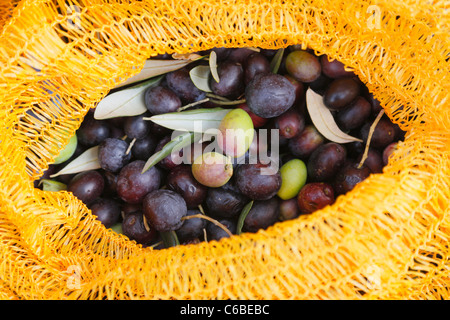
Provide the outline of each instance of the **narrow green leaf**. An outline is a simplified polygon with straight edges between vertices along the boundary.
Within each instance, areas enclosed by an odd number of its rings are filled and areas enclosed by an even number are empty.
[[[272,59],[270,63],[270,68],[271,72],[275,74],[278,73],[279,68],[281,64],[284,53],[285,48],[280,48]]]
[[[195,132],[205,132],[208,130],[218,128],[222,119],[231,110],[220,108],[207,108],[203,109],[199,109],[155,115],[149,118],[144,118],[144,120],[150,120],[157,124],[172,130]]]
[[[69,141],[64,148],[60,151],[58,155],[53,162],[53,164],[60,164],[68,160],[74,153],[76,149],[78,142],[77,135],[73,134]]]
[[[256,52],[260,52],[261,51],[260,48],[254,47],[245,47],[245,48]]]
[[[253,201],[251,201],[244,207],[238,219],[237,226],[237,233],[238,235],[242,233],[242,229],[244,224],[244,222],[248,214],[252,207],[253,203]]]
[[[191,53],[186,53],[182,54],[178,53],[174,53],[171,55],[172,59],[179,60],[185,60],[196,61],[206,57],[207,56],[202,56],[195,52],[189,52]]]
[[[211,73],[209,66],[199,65],[190,70],[189,74],[191,80],[196,87],[201,90],[207,92],[212,92],[212,91],[209,85],[209,81]]]
[[[202,134],[196,134],[192,132],[188,132],[180,135],[175,138],[167,143],[161,150],[155,153],[148,159],[143,168],[142,173],[146,172],[149,169],[155,165],[167,156],[173,152],[177,152],[183,148],[193,143],[198,141],[202,138]]]
[[[139,84],[113,93],[108,95],[98,103],[95,109],[94,118],[99,120],[112,118],[126,116],[133,116],[142,114],[147,111],[147,109],[144,100],[144,92],[150,87],[158,86],[163,76],[159,76]]]
[[[215,81],[219,84],[220,80],[218,73],[217,56],[217,55],[215,51],[211,51],[209,59],[209,66],[211,74]]]
[[[138,82],[155,77],[180,69],[197,60],[204,58],[206,56],[193,55],[188,56],[184,56],[185,59],[161,60],[155,59],[147,59],[144,65],[139,73],[129,78],[125,81],[115,86],[114,88],[118,88]]]
[[[165,232],[160,232],[161,237],[166,248],[170,247],[174,247],[180,245],[180,244],[179,240],[175,231],[169,231]]]
[[[101,168],[100,163],[98,159],[98,145],[89,149],[84,152],[79,156],[66,165],[65,167],[55,174],[51,175],[50,178],[53,178],[60,175],[67,174],[71,174],[78,173],[91,170],[95,170]]]
[[[44,191],[48,191],[55,192],[63,190],[67,190],[67,185],[61,182],[53,180],[47,179],[43,179],[39,182],[39,186],[43,185],[42,186],[42,190]]]

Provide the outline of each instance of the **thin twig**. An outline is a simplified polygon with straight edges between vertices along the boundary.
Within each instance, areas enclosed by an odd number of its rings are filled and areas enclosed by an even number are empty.
[[[370,128],[366,144],[364,152],[361,160],[357,168],[360,169],[364,163],[368,156],[368,153],[370,144],[375,128],[380,120],[384,113],[384,109],[381,109],[376,118],[372,124]]]
[[[163,244],[163,241],[159,241],[159,242],[153,244],[148,247],[153,248],[154,248],[158,246],[159,245]]]
[[[176,110],[179,112],[183,111],[191,107],[207,102],[211,99],[207,98],[206,98],[201,100],[200,100],[189,104],[179,108]]]
[[[226,102],[232,101],[227,98],[211,93],[206,93],[206,96],[210,98],[223,101],[228,101]]]
[[[236,105],[241,104],[246,102],[246,99],[243,99],[231,101],[227,101],[215,100],[211,99],[210,101],[215,104],[220,105]]]
[[[143,217],[143,223],[145,228],[147,232],[150,232],[151,229],[149,225],[145,216],[146,215],[142,215]]]
[[[181,218],[181,220],[185,220],[195,218],[201,218],[207,220],[211,222],[225,231],[230,237],[234,235],[228,230],[228,229],[226,226],[214,219],[210,217],[203,214],[194,214],[196,215],[185,216]]]
[[[136,138],[134,138],[130,143],[130,144],[126,152],[126,156],[127,155],[131,152],[131,150],[136,141]]]

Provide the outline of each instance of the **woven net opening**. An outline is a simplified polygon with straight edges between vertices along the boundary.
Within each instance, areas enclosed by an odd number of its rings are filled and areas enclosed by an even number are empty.
[[[0,72],[0,115],[5,129],[0,132],[1,168],[0,208],[1,236],[0,296],[9,299],[320,299],[440,299],[449,297],[449,189],[450,176],[448,83],[448,15],[444,14],[445,0],[432,4],[409,1],[379,1],[375,7],[368,2],[318,1],[293,2],[217,1],[192,2],[128,1],[17,1],[1,7]],[[50,193],[35,189],[33,183],[45,170],[78,127],[87,111],[94,106],[118,83],[137,73],[147,57],[165,53],[184,53],[209,49],[217,46],[238,47],[250,46],[273,49],[300,43],[350,66],[385,108],[387,115],[408,134],[382,174],[373,175],[330,206],[311,215],[280,223],[254,234],[248,233],[220,241],[158,250],[144,248],[103,227],[82,203],[66,192]]]

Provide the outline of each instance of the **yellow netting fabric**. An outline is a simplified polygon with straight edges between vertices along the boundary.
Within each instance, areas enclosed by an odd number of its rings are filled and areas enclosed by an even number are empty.
[[[360,0],[260,1],[249,0],[210,1],[121,1],[117,0],[63,1],[26,0],[1,3],[0,8],[0,117],[2,124],[0,137],[0,299],[186,299],[227,299],[420,299],[449,298],[450,264],[450,189],[449,26],[448,1]],[[278,224],[265,231],[233,237],[225,240],[160,250],[145,249],[106,229],[91,216],[87,208],[67,192],[51,193],[33,189],[33,180],[39,177],[58,152],[57,142],[65,143],[78,127],[85,113],[106,95],[117,79],[131,77],[150,55],[167,52],[182,53],[207,49],[217,46],[278,48],[300,43],[340,60],[353,69],[386,108],[386,113],[408,133],[406,139],[383,174],[373,175],[333,205],[311,215]],[[31,109],[37,117],[30,116]]]

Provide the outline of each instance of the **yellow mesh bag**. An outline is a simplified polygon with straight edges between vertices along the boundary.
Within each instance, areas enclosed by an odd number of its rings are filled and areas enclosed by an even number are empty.
[[[252,0],[206,1],[23,0],[3,2],[0,6],[0,117],[2,124],[0,141],[0,299],[419,299],[449,298],[450,183],[449,30],[448,1],[359,0],[259,1]],[[266,230],[211,242],[159,250],[145,248],[103,227],[83,204],[67,192],[43,192],[32,185],[58,154],[58,143],[65,144],[78,127],[87,111],[105,96],[120,78],[124,80],[139,72],[148,57],[161,53],[183,53],[221,46],[235,47],[252,46],[272,49],[300,43],[339,60],[351,67],[385,108],[389,117],[408,133],[383,174],[374,174],[334,204],[313,214],[277,224]]]

